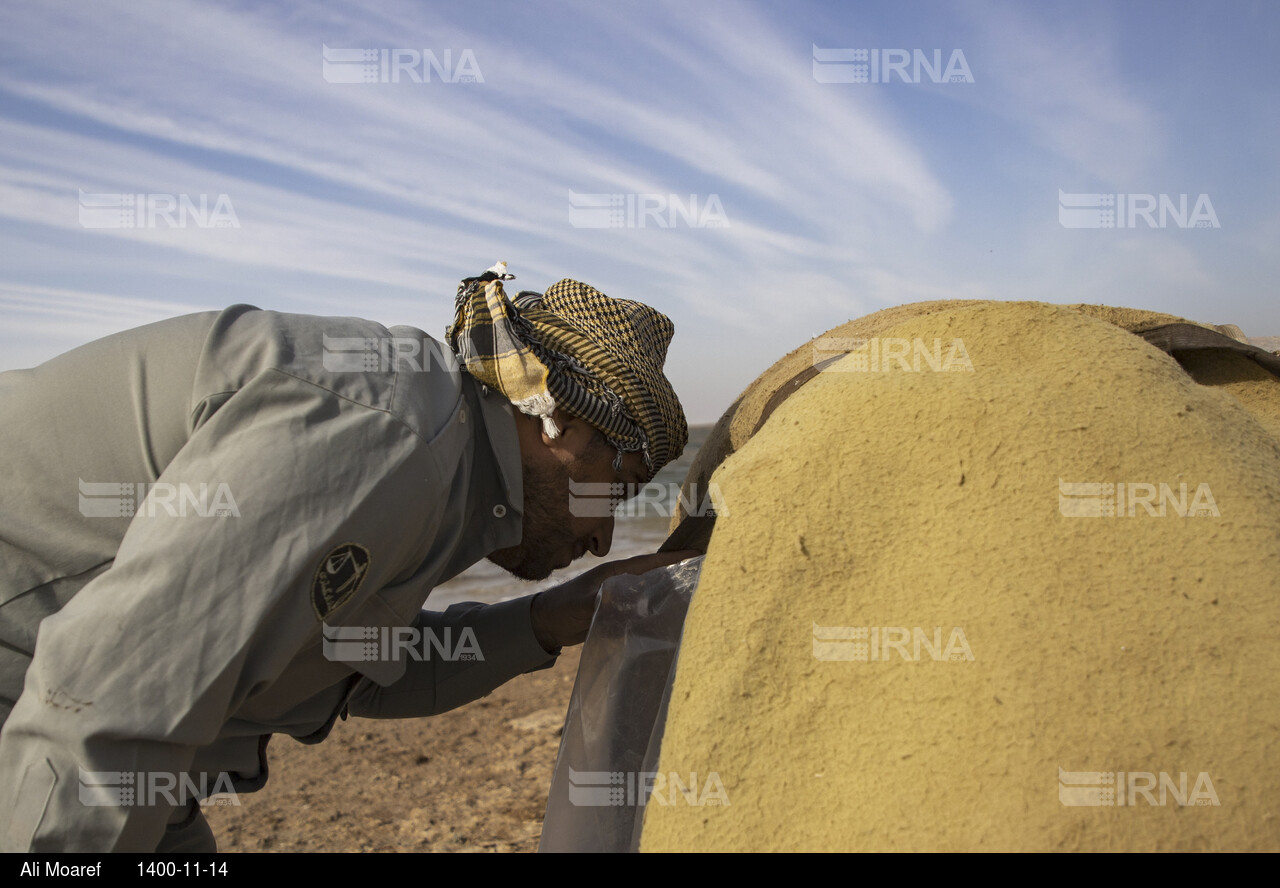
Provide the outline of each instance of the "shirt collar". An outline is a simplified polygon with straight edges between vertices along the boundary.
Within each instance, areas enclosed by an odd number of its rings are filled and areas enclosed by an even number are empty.
[[[519,518],[523,516],[523,474],[521,452],[513,408],[504,396],[464,373],[464,386],[469,387],[479,405],[486,437],[477,440],[477,447],[487,442],[500,474],[506,501],[503,505],[508,509],[513,509]]]

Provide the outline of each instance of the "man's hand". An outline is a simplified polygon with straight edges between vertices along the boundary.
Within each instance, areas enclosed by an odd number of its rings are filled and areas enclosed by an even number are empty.
[[[533,628],[538,641],[549,652],[554,652],[563,646],[580,644],[585,640],[594,612],[599,588],[606,579],[621,574],[639,575],[654,569],[704,554],[696,549],[631,557],[602,564],[564,583],[536,594],[531,604],[531,613]]]

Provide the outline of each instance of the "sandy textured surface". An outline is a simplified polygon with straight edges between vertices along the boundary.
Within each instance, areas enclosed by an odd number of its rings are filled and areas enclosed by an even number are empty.
[[[840,328],[839,335],[964,342],[974,372],[827,372],[802,387],[714,473],[728,511],[718,519],[688,618],[659,767],[663,773],[719,773],[731,804],[648,806],[642,850],[1122,850],[1269,849],[1280,848],[1280,700],[1274,691],[1280,674],[1280,445],[1268,430],[1272,400],[1228,364],[1200,385],[1167,355],[1113,324],[1067,308],[1029,303],[938,305],[913,319],[893,310]],[[1064,513],[1060,483],[1210,485],[1217,515],[1074,517]],[[1128,792],[1134,807],[1064,805],[1059,771],[1186,775],[1188,791],[1207,773],[1220,805],[1154,805]],[[877,660],[834,659],[854,642],[823,642],[816,627],[919,627],[945,645],[959,626],[968,648],[956,658],[882,648]],[[768,397],[749,392],[741,401],[748,407]]]
[[[518,677],[485,698],[436,717],[412,720],[340,720],[326,742],[309,747],[282,735],[274,738],[269,748],[271,778],[265,790],[240,797],[240,807],[209,808],[208,817],[222,851],[536,851],[562,726],[578,662],[578,647],[564,654],[554,668]]]

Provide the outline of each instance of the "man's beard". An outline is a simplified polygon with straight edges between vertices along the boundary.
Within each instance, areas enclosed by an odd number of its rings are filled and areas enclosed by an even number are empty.
[[[571,516],[568,506],[570,468],[557,462],[554,466],[523,466],[523,505],[522,540],[518,545],[495,551],[487,557],[490,561],[521,579],[540,580],[547,578],[556,568],[562,553],[572,550],[575,542],[570,525]]]

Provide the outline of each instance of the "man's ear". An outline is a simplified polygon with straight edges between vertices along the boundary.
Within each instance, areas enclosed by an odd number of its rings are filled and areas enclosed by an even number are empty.
[[[550,449],[566,451],[573,456],[578,456],[586,450],[596,432],[595,428],[583,420],[566,412],[561,408],[557,408],[551,417],[561,434],[553,439],[539,421],[539,432],[542,444]]]
[[[555,446],[556,443],[563,434],[565,421],[565,415],[562,409],[556,408],[551,417],[551,421],[560,433],[554,438],[548,433],[545,420],[540,417],[535,417],[539,431],[541,441],[544,446],[550,447]]]

